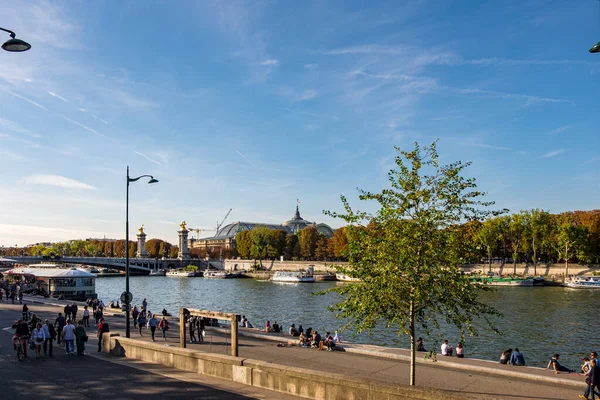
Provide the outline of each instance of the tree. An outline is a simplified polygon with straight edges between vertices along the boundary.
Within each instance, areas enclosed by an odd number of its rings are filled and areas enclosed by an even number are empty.
[[[284,254],[285,250],[287,232],[279,229],[270,230],[268,237],[267,252],[268,257],[273,258],[277,258]]]
[[[92,240],[85,242],[83,249],[83,251],[85,255],[90,257],[94,257],[98,256],[101,252],[102,250],[101,248],[96,241],[90,241]]]
[[[590,211],[575,211],[573,216],[578,226],[582,226],[588,229],[588,233],[590,248],[590,259],[594,260],[597,265],[600,259],[600,210],[592,210]]]
[[[537,276],[538,250],[542,248],[543,243],[547,240],[551,225],[551,218],[549,213],[543,210],[533,209],[525,212],[528,214],[527,236],[530,242],[530,246],[532,253],[532,260],[534,264],[534,275]]]
[[[348,240],[344,226],[334,231],[333,236],[329,239],[333,254],[336,258],[346,260],[348,255]]]
[[[258,258],[260,267],[262,270],[262,260],[266,255],[266,249],[268,244],[268,240],[270,233],[270,229],[264,226],[257,226],[250,230],[249,236],[251,244],[251,258]]]
[[[355,284],[328,289],[342,295],[342,300],[331,308],[337,316],[348,320],[344,328],[354,327],[358,332],[370,331],[379,323],[398,329],[398,335],[404,334],[410,336],[411,350],[410,385],[415,385],[415,335],[418,324],[428,333],[431,326],[438,330],[440,318],[457,328],[463,337],[466,331],[472,335],[477,333],[476,322],[481,318],[494,330],[490,317],[500,314],[493,308],[477,300],[481,290],[489,290],[483,285],[472,285],[468,277],[459,270],[460,261],[452,249],[454,229],[447,229],[463,221],[483,218],[490,213],[481,209],[494,204],[478,200],[482,193],[477,191],[474,179],[461,177],[461,173],[470,163],[455,162],[446,166],[439,165],[435,142],[421,149],[417,143],[411,152],[396,150],[400,153],[395,159],[397,168],[388,173],[391,187],[375,193],[360,190],[359,200],[376,202],[379,208],[375,215],[353,210],[345,197],[340,197],[346,213],[324,212],[329,216],[342,219],[349,224],[346,228],[349,242],[349,267],[335,266],[339,271],[361,280]],[[363,229],[361,224],[370,219],[374,222],[371,228]]]
[[[565,276],[569,276],[569,261],[575,257],[576,257],[581,261],[585,261],[588,245],[588,230],[584,227],[577,226],[570,222],[565,221],[557,225],[553,233],[553,244],[558,256],[558,260],[564,260],[565,264]]]
[[[44,252],[47,249],[45,245],[39,244],[32,246],[29,249],[29,254],[31,254],[33,256],[42,256]]]
[[[106,241],[104,244],[104,256],[107,257],[114,257],[114,243],[109,241]]]
[[[153,258],[157,258],[163,255],[160,250],[161,250],[161,246],[163,242],[161,239],[158,239],[154,238],[149,240],[145,243],[147,253],[148,253],[149,257]],[[164,252],[164,248],[163,246],[163,250]]]
[[[284,253],[285,258],[289,260],[291,260],[298,256],[298,255],[295,250],[296,250],[296,246],[298,243],[298,236],[293,234],[288,234],[286,237],[286,243]]]
[[[301,230],[301,233],[299,238],[300,248],[300,253],[303,258],[310,260],[314,259],[315,255],[315,251],[317,246],[317,241],[319,237],[318,231],[314,225],[309,225]]]
[[[476,238],[477,242],[481,244],[486,251],[488,260],[489,268],[489,272],[491,272],[492,257],[493,253],[497,248],[498,242],[501,236],[499,220],[498,218],[489,218],[482,223],[480,228],[477,233]]]
[[[179,250],[178,246],[172,246],[169,251],[168,257],[171,258],[177,258]]]
[[[518,257],[520,251],[525,237],[528,221],[528,217],[525,212],[521,211],[520,213],[516,213],[509,216],[507,222],[508,232],[508,236],[510,240],[512,253],[513,263],[513,274],[516,274],[516,265]]]
[[[165,241],[161,241],[157,257],[168,257],[169,252],[172,245],[171,243]]]
[[[245,230],[237,233],[235,239],[236,249],[239,257],[243,259],[250,259],[251,248],[252,244],[250,238],[250,231]]]
[[[73,256],[80,257],[84,255],[84,251],[85,243],[83,240],[73,240],[70,244],[70,254]]]
[[[316,259],[322,260],[326,260],[332,257],[333,253],[328,238],[323,235],[324,234],[319,234],[317,239],[315,251],[315,255]]]
[[[137,248],[137,242],[131,241],[129,241],[129,256],[130,258],[134,258],[136,256]]]

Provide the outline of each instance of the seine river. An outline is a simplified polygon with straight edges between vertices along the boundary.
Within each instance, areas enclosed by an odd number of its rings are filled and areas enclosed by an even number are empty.
[[[494,293],[482,293],[481,300],[496,307],[505,316],[497,321],[497,326],[502,331],[502,335],[482,330],[478,337],[466,337],[466,356],[497,361],[504,349],[517,347],[525,356],[527,365],[545,367],[552,353],[560,353],[562,364],[577,370],[582,357],[588,355],[591,350],[600,351],[598,308],[600,301],[600,290],[580,290],[557,287],[500,287]],[[311,327],[321,332],[333,331],[343,324],[326,308],[338,300],[335,294],[316,296],[310,293],[321,291],[340,283],[330,282],[290,285],[250,279],[219,279],[152,277],[131,277],[130,282],[135,304],[139,305],[143,299],[147,297],[150,311],[159,313],[164,308],[175,315],[180,306],[234,313],[246,315],[254,327],[264,327],[266,320],[282,322],[287,329],[291,323],[300,324],[305,328]],[[391,347],[408,347],[408,340],[404,337],[399,337],[393,329],[381,326],[370,334],[353,335],[347,331],[341,334],[344,341],[373,344]],[[124,277],[102,277],[96,280],[96,291],[105,304],[118,298],[125,288]],[[459,339],[457,332],[449,328],[443,335],[455,346]],[[425,340],[427,350],[438,339]]]

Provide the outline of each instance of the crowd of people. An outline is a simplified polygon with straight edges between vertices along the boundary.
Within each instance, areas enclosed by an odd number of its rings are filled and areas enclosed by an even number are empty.
[[[332,351],[336,346],[336,344],[341,343],[341,339],[337,329],[333,336],[327,331],[324,338],[315,330],[310,327],[303,329],[302,325],[300,325],[296,328],[295,324],[291,324],[288,331],[288,334],[293,337],[298,337],[298,346],[306,348],[317,348],[320,350]]]

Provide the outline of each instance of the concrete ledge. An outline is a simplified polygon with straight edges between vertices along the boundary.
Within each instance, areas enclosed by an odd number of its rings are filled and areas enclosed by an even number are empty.
[[[125,357],[156,363],[178,369],[276,391],[313,399],[327,400],[331,399],[350,400],[358,399],[375,400],[426,399],[465,399],[464,394],[459,395],[454,392],[411,387],[407,385],[390,385],[385,383],[351,378],[340,374],[326,373],[300,368],[290,367],[261,361],[223,355],[205,353],[190,349],[151,343],[109,335],[103,335],[104,350],[116,356]]]

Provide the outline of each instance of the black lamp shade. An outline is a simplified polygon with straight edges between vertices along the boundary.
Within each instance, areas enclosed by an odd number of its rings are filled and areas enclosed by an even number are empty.
[[[30,44],[22,40],[13,38],[7,41],[3,44],[2,43],[2,47],[5,51],[14,52],[21,52],[29,50],[31,48]]]
[[[600,53],[600,42],[598,42],[588,51],[591,53]]]
[[[158,183],[159,181],[157,179],[151,178],[148,182],[148,184]]]

